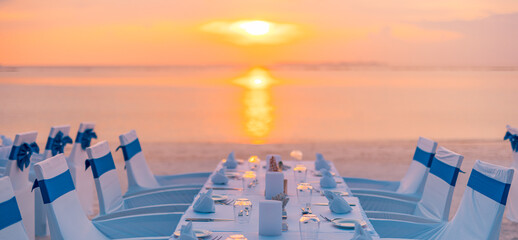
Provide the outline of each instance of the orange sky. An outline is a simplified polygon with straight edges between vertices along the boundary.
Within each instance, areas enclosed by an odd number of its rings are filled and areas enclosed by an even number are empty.
[[[218,64],[260,65],[290,62],[359,62],[371,61],[397,65],[467,65],[471,66],[518,65],[518,36],[515,25],[518,20],[518,1],[512,0],[501,1],[461,0],[416,1],[408,0],[378,1],[371,0],[361,1],[338,0],[334,1],[256,0],[184,1],[152,0],[145,1],[97,0],[89,1],[69,0],[39,1],[0,0],[0,64],[5,65],[195,65]],[[273,22],[280,30],[275,34],[264,35],[262,42],[243,38],[230,32],[214,30],[213,26],[226,26],[241,20],[261,20]]]

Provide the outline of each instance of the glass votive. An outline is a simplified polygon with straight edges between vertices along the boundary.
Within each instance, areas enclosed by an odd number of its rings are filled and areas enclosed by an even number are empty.
[[[311,200],[313,188],[309,183],[300,183],[298,184],[297,185],[297,195],[298,203],[304,205],[302,206],[309,207],[311,204]]]
[[[298,160],[302,160],[303,154],[300,150],[294,150],[290,152],[290,156]]]
[[[246,171],[242,176],[243,189],[243,193],[246,193],[253,192],[257,184],[257,180],[256,173],[252,171]]]
[[[224,240],[247,240],[247,239],[244,235],[240,234],[233,234],[235,235],[231,235]]]
[[[316,215],[312,214],[304,214],[299,220],[299,229],[301,240],[316,240],[318,239],[318,235],[320,224],[320,220]]]
[[[296,184],[306,182],[307,174],[307,168],[303,165],[297,165],[293,168],[294,174],[294,180]]]
[[[261,161],[259,157],[257,156],[251,156],[248,160],[249,169],[252,171],[259,171],[260,167],[260,163]]]
[[[236,222],[241,224],[244,223],[249,223],[252,210],[252,204],[250,200],[245,198],[238,198],[234,203],[233,208],[234,206],[234,218]]]

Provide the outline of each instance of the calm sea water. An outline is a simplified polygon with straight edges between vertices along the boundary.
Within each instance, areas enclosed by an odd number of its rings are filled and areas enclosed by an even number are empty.
[[[421,135],[436,139],[495,139],[503,137],[506,124],[518,125],[518,71],[457,70],[453,71],[424,71],[377,69],[358,69],[350,71],[287,69],[269,70],[263,69],[215,68],[51,68],[19,68],[0,71],[0,133],[13,137],[16,132],[36,130],[46,136],[51,125],[72,124],[72,131],[76,131],[80,121],[96,121],[98,134],[102,139],[116,140],[119,134],[135,128],[143,141],[267,143],[313,141],[414,139]]]

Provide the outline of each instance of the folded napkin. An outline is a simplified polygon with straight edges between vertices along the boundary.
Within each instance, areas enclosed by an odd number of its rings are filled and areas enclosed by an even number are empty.
[[[320,186],[323,188],[335,188],[337,184],[334,178],[330,172],[328,170],[324,169],[320,169],[321,173],[322,173],[322,177],[320,180]]]
[[[226,184],[228,183],[228,179],[225,174],[225,168],[222,168],[214,174],[211,178],[211,181],[215,184]]]
[[[235,156],[234,152],[231,152],[228,156],[225,163],[222,165],[229,169],[234,169],[236,168],[238,164],[235,158]]]
[[[3,135],[0,135],[1,141],[2,139],[2,144],[0,146],[11,146],[13,145],[13,141],[10,138]]]
[[[215,212],[215,208],[214,201],[212,198],[212,189],[211,189],[205,193],[200,193],[198,198],[194,204],[193,205],[193,209],[195,212],[206,213],[213,213]]]
[[[324,193],[329,202],[329,207],[332,212],[340,214],[349,213],[352,209],[347,201],[341,196],[340,195],[330,191],[325,190]]]
[[[353,237],[352,240],[372,240],[372,238],[369,233],[367,233],[359,223],[357,220],[355,223],[355,232]]]
[[[183,225],[181,226],[180,235],[178,239],[181,240],[197,240],[197,238],[194,233],[192,229],[192,222],[187,223],[189,224]]]
[[[323,169],[330,170],[331,168],[329,164],[324,158],[322,154],[318,153],[316,153],[315,170],[319,170]]]

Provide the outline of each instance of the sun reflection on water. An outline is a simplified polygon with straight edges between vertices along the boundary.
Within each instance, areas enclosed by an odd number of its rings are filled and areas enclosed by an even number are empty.
[[[243,113],[245,121],[244,127],[247,135],[252,138],[252,143],[257,144],[265,143],[265,140],[271,131],[274,118],[273,111],[273,107],[271,103],[271,99],[270,86],[277,82],[272,78],[267,70],[262,68],[254,68],[248,72],[245,76],[234,80],[235,84],[242,86],[246,88],[243,99],[244,107]]]

